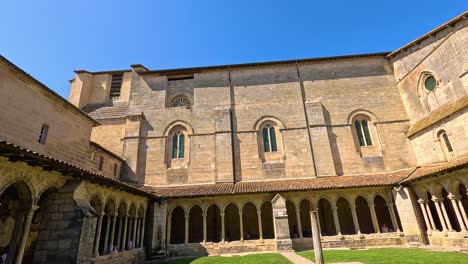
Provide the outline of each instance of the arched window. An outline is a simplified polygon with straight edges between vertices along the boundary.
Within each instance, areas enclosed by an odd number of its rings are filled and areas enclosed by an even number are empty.
[[[453,148],[452,147],[449,139],[447,134],[445,132],[444,134],[443,132],[442,137],[446,146],[448,152],[453,152]]]
[[[275,129],[272,125],[268,124],[264,126],[262,130],[263,139],[264,149],[265,152],[276,152],[277,150],[277,144],[276,140]]]
[[[187,106],[185,107],[191,106],[191,102],[189,98],[187,96],[181,95],[174,98],[171,103],[172,107],[178,107]]]
[[[356,133],[359,143],[360,146],[371,146],[373,145],[370,131],[369,130],[368,120],[364,117],[365,118],[357,118],[354,122],[355,129]]]
[[[172,135],[172,159],[184,159],[185,145],[185,136],[183,132],[179,130]]]
[[[455,154],[451,143],[448,135],[446,131],[444,130],[440,130],[437,134],[437,138],[439,142],[446,159],[447,160],[449,160],[455,157]]]
[[[424,88],[429,92],[433,91],[436,87],[437,83],[435,77],[432,75],[427,75],[424,80]]]

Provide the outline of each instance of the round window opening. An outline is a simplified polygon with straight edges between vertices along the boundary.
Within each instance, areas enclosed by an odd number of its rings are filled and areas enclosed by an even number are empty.
[[[430,92],[434,90],[436,86],[436,80],[433,75],[429,76],[425,79],[424,85],[426,90],[430,91]]]
[[[191,104],[190,100],[187,97],[183,96],[178,96],[180,97],[176,97],[172,102],[172,107],[190,106]]]

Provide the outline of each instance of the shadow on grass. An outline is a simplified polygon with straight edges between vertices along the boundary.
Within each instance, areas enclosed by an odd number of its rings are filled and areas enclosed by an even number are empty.
[[[268,253],[264,254],[254,254],[239,256],[223,257],[219,256],[215,256],[192,258],[187,258],[171,259],[158,263],[171,264],[210,264],[215,263],[232,264],[236,264],[240,263],[245,264],[259,264],[257,263],[266,264],[292,264],[290,261],[280,254],[276,253]]]

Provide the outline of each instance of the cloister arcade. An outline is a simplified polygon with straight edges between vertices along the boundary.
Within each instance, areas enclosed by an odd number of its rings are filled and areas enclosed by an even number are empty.
[[[273,210],[272,203],[273,194],[265,194],[263,195],[242,195],[229,199],[225,197],[170,200],[168,205],[167,238],[170,244],[210,243],[254,240],[261,241],[275,238]],[[372,190],[356,190],[345,192],[341,190],[329,191],[324,191],[320,193],[282,193],[286,200],[286,207],[290,236],[292,240],[312,237],[310,211],[317,210],[319,214],[319,219],[322,236],[337,236],[343,238],[347,235],[361,235],[365,234],[394,232],[398,235],[401,231],[397,214],[393,204],[390,189],[377,188]]]
[[[418,197],[419,209],[424,220],[424,227],[429,240],[433,237],[468,237],[468,220],[467,216],[468,210],[468,194],[466,178],[459,175],[451,175],[453,176],[441,179],[429,179],[416,183],[412,186]]]

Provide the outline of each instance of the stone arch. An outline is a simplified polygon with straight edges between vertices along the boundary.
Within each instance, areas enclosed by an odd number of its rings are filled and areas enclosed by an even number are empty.
[[[296,210],[296,205],[290,200],[286,200],[286,206],[288,218],[288,220],[290,235],[291,238],[298,238],[299,236],[299,231],[297,219]]]
[[[373,120],[373,122],[380,122],[380,120],[377,116],[376,114],[375,114],[371,111],[364,109],[356,109],[349,114],[347,118],[347,123],[351,125],[354,118],[359,115],[364,115],[370,117],[371,120]]]
[[[198,205],[195,205],[190,208],[189,215],[189,243],[199,243],[203,241],[203,212],[202,208]]]
[[[183,127],[187,130],[189,136],[194,134],[194,129],[186,122],[182,120],[175,120],[167,125],[163,133],[164,135],[164,136],[168,137],[170,132],[176,127],[178,126],[182,126]]]
[[[459,209],[464,211],[465,214],[468,214],[468,191],[465,184],[461,183],[458,185],[458,193],[460,197],[459,208]],[[465,224],[468,225],[468,223]]]
[[[360,229],[361,233],[368,234],[373,233],[378,231],[374,229],[371,214],[368,202],[368,200],[361,195],[359,195],[355,200],[356,211]]]
[[[438,183],[434,185],[431,192],[432,196],[439,198],[441,198],[442,192],[442,190],[445,188],[439,183]]]
[[[394,227],[392,222],[391,217],[388,206],[387,205],[387,199],[386,201],[383,195],[377,194],[374,198],[374,202],[376,214],[379,226],[381,232],[383,232],[382,229],[385,231],[387,226],[389,232],[397,230],[396,229],[396,227]]]
[[[279,119],[273,116],[265,115],[267,116],[262,116],[261,118],[256,121],[253,127],[254,130],[258,131],[263,123],[268,122],[276,123],[280,130],[281,129],[285,129],[286,127],[284,123]]]
[[[21,200],[26,203],[26,205],[30,208],[36,200],[33,198],[37,197],[36,193],[37,193],[34,187],[28,179],[23,177],[24,178],[14,178],[6,183],[0,190],[0,195],[1,195],[9,188],[13,186],[13,187],[18,189],[18,193]]]
[[[210,204],[206,209],[206,226],[207,224],[206,230],[207,242],[220,242],[221,240],[221,232],[222,226],[221,217],[220,213],[221,213],[220,207],[216,204]]]
[[[170,243],[173,244],[181,244],[185,242],[185,213],[184,209],[180,206],[177,206],[171,210],[171,234],[170,239],[171,237]]]
[[[242,216],[243,226],[244,235],[243,236],[245,240],[258,239],[259,239],[260,236],[259,231],[257,208],[255,204],[251,202],[246,202],[243,206],[242,212],[243,212]]]
[[[229,203],[224,207],[225,219],[224,217],[225,223],[225,239],[228,241],[240,240],[240,219],[239,210],[238,206],[234,203]]]
[[[307,199],[303,199],[299,204],[300,214],[300,218],[302,230],[302,233],[303,237],[312,237],[311,221],[310,214],[311,208],[311,204],[309,200]]]
[[[427,213],[430,213],[433,219],[435,227],[434,228],[440,231],[442,231],[443,230],[442,225],[441,219],[440,219],[434,202],[432,199],[433,197],[429,191],[426,194],[426,198],[428,202],[429,208],[429,212]]]
[[[271,239],[275,238],[273,220],[273,209],[271,201],[264,201],[260,207],[261,209],[261,221],[263,234],[263,238],[266,239]]]
[[[343,197],[339,197],[336,202],[338,217],[342,234],[348,235],[349,234],[355,234],[356,232],[354,225],[352,214],[349,201]]]
[[[317,203],[317,207],[319,218],[320,227],[322,235],[323,236],[328,236],[337,235],[336,228],[335,228],[332,205],[333,203],[326,197],[322,197],[320,198],[319,198]]]

